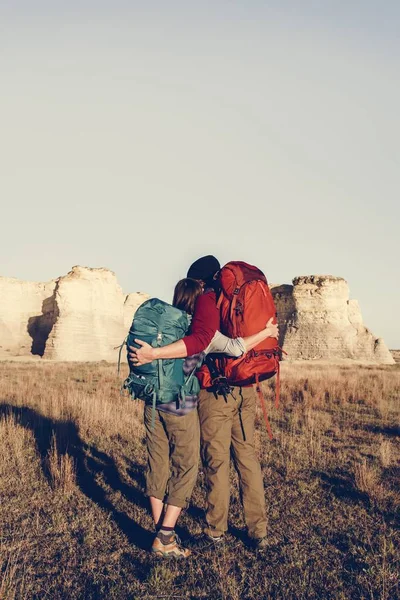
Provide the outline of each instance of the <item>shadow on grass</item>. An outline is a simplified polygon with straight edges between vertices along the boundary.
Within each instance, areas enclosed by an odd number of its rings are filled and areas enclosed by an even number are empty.
[[[20,425],[32,431],[40,454],[43,471],[46,477],[50,479],[47,459],[54,435],[58,454],[68,453],[75,461],[77,476],[77,484],[82,492],[91,500],[110,513],[121,530],[128,538],[131,544],[141,549],[148,549],[151,544],[153,535],[125,514],[117,509],[108,498],[106,492],[96,480],[100,477],[115,491],[119,491],[131,502],[143,508],[147,507],[147,502],[140,487],[144,481],[136,476],[139,472],[139,466],[132,463],[131,472],[134,479],[139,481],[139,487],[133,487],[122,481],[117,467],[114,460],[106,454],[87,444],[80,438],[78,427],[73,421],[51,419],[28,407],[17,407],[7,403],[0,403],[0,415],[12,415]]]
[[[352,502],[362,502],[369,505],[369,499],[368,495],[356,489],[354,484],[350,478],[340,475],[329,474],[322,472],[316,472],[315,475],[321,479],[326,489],[332,492],[335,497]]]
[[[391,426],[387,425],[387,426],[368,425],[364,425],[363,429],[372,433],[380,434],[385,436],[392,437],[400,437],[400,426],[394,426],[396,425]]]

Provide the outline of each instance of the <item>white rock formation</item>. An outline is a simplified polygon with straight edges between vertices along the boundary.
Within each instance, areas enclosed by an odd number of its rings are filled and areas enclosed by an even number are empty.
[[[303,359],[318,359],[327,360],[346,359],[391,364],[395,361],[381,338],[376,338],[363,324],[360,309],[357,300],[349,300],[349,289],[346,281],[338,277],[317,275],[297,277],[293,280],[293,285],[270,286],[277,309],[280,328],[280,342],[286,352],[288,360]]]
[[[114,348],[120,344],[126,335],[124,324],[124,308],[125,296],[117,282],[115,274],[107,269],[97,268],[73,267],[72,271],[65,276],[58,279],[55,294],[55,303],[58,309],[58,315],[47,341],[44,357],[55,360],[80,360],[84,361],[99,360],[114,360],[116,355]]]
[[[80,361],[117,360],[118,352],[114,349],[121,344],[127,334],[137,307],[149,297],[142,293],[124,295],[112,271],[102,268],[90,268],[76,266],[67,275],[46,283],[27,282],[0,277],[0,359],[35,355],[54,360],[65,361]],[[306,276],[294,278],[293,285],[271,286],[277,309],[280,328],[280,343],[288,354],[288,359],[318,359],[327,360],[348,359],[393,364],[393,358],[382,339],[378,339],[363,325],[361,313],[356,300],[349,300],[349,291],[345,279],[329,276]]]
[[[32,354],[43,354],[45,339],[49,332],[50,324],[47,319],[48,309],[48,299],[52,297],[56,285],[55,281],[43,283],[28,282],[10,278],[0,277],[0,359],[9,358],[15,356],[28,356]]]
[[[127,334],[136,308],[149,297],[141,293],[124,295],[113,272],[102,268],[95,269],[76,266],[67,275],[48,283],[22,282],[14,279],[0,278],[0,358],[34,354],[53,360],[68,361],[79,361],[116,360],[118,354],[115,347],[121,344]]]

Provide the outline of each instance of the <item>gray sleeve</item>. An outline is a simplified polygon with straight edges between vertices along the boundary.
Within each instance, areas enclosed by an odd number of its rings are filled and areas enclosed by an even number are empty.
[[[245,344],[243,338],[240,337],[232,339],[222,334],[221,332],[217,331],[214,336],[210,344],[205,351],[206,354],[211,353],[222,353],[231,356],[235,357],[239,357],[246,353],[246,349]]]

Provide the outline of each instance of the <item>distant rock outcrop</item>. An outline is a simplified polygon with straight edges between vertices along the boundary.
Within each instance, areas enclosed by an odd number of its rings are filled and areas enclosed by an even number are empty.
[[[280,343],[288,354],[288,360],[303,359],[314,359],[326,360],[349,359],[371,362],[391,364],[395,361],[382,338],[376,338],[363,324],[361,312],[357,301],[349,299],[348,283],[341,277],[316,275],[297,277],[293,280],[293,285],[282,285],[270,286],[276,304],[280,329]]]
[[[400,362],[400,350],[396,349],[391,349],[390,351],[392,355],[395,362],[399,364]]]
[[[126,335],[137,307],[149,297],[144,293],[123,294],[113,272],[104,268],[92,268],[75,266],[67,275],[46,283],[35,283],[0,277],[0,359],[33,355],[59,361],[81,361],[116,360],[117,354],[115,347],[120,345]],[[381,338],[377,338],[363,325],[361,313],[356,300],[350,300],[347,282],[342,278],[330,276],[306,276],[294,278],[293,285],[272,285],[271,289],[276,303],[280,328],[280,343],[288,354],[288,360],[305,359],[333,360],[344,359],[390,364],[394,362],[393,357]]]
[[[52,323],[48,320],[49,308],[49,299],[52,298],[56,284],[55,280],[45,283],[26,282],[10,278],[0,277],[0,358],[37,354],[42,355],[44,351],[45,339],[51,329]]]
[[[0,358],[29,355],[38,355],[49,359],[63,361],[82,361],[115,360],[117,355],[115,348],[125,339],[136,308],[149,297],[141,293],[124,295],[112,271],[102,268],[91,268],[75,266],[68,274],[48,283],[22,282],[14,279],[0,278]]]

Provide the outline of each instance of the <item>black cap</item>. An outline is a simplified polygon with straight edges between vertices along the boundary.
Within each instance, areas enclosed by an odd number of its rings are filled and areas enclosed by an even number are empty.
[[[220,269],[220,264],[216,257],[211,255],[207,255],[196,260],[190,267],[187,274],[187,277],[207,282],[211,280],[214,276]]]

